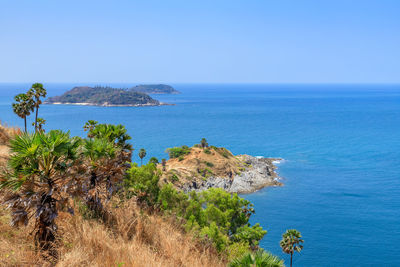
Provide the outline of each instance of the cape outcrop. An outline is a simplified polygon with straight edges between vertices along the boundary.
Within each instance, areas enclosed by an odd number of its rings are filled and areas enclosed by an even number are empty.
[[[164,167],[160,166],[163,170],[162,177],[162,182],[171,182],[177,187],[186,192],[194,190],[199,191],[213,187],[218,188],[222,188],[229,192],[236,193],[250,193],[267,186],[281,186],[280,179],[276,172],[276,167],[273,162],[281,159],[274,158],[261,158],[248,155],[241,155],[235,156],[229,150],[212,146],[203,148],[199,144],[191,148],[186,147],[173,149],[182,149],[182,155],[172,155],[172,158],[166,162]]]

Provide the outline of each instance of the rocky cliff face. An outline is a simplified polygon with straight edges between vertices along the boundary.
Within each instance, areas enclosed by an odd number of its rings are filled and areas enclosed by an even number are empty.
[[[194,190],[199,191],[213,187],[218,188],[222,188],[229,192],[240,193],[250,193],[267,186],[280,186],[279,178],[275,171],[276,167],[272,161],[280,159],[261,158],[245,155],[234,156],[228,149],[215,147],[203,148],[196,146],[189,149],[190,152],[185,155],[178,158],[173,158],[167,161],[165,168],[162,175],[162,182],[171,182],[177,187],[186,192]]]
[[[272,162],[280,159],[262,158],[258,158],[247,155],[236,156],[245,162],[248,166],[243,172],[237,174],[232,177],[224,177],[210,176],[207,180],[200,182],[193,182],[184,184],[182,188],[186,193],[193,190],[198,191],[204,190],[210,188],[222,188],[228,192],[244,194],[245,193],[251,193],[267,186],[280,186],[283,184],[279,182],[279,178],[275,171],[276,167]]]

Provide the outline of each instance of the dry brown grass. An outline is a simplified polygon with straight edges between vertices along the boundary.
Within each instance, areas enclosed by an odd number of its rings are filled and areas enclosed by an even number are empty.
[[[7,145],[9,141],[13,136],[21,134],[21,130],[17,127],[12,127],[8,126],[5,124],[0,122],[0,145]]]
[[[9,149],[8,147],[9,141],[13,136],[21,134],[21,130],[19,128],[15,127],[10,127],[0,122],[0,167],[5,164],[9,156]]]
[[[133,200],[117,208],[113,208],[113,221],[112,226],[107,226],[99,221],[83,219],[79,214],[72,216],[66,213],[61,213],[57,221],[60,228],[59,250],[60,258],[56,266],[195,266],[225,266],[226,264],[211,246],[198,243],[192,236],[183,232],[178,224],[160,215],[150,215],[140,211]],[[0,209],[0,266],[44,266],[49,265],[35,253],[32,237],[28,234],[32,231],[32,226],[15,229],[8,225],[10,219],[5,210]]]

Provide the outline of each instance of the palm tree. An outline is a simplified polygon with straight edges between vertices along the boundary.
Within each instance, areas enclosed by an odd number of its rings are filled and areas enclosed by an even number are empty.
[[[43,126],[46,122],[46,120],[42,118],[37,118],[37,128],[39,132],[44,132]],[[34,122],[33,121],[32,126],[34,126]]]
[[[208,144],[206,139],[204,138],[202,138],[200,143],[203,149],[209,146],[208,145]]]
[[[290,266],[292,267],[292,260],[294,252],[299,252],[303,249],[303,245],[302,244],[304,241],[300,232],[295,229],[288,229],[282,236],[282,240],[280,241],[280,245],[284,253],[290,254]]]
[[[44,90],[43,84],[39,83],[34,83],[31,88],[28,92],[28,93],[34,100],[36,110],[35,115],[35,131],[36,133],[38,131],[37,127],[38,115],[38,111],[39,107],[42,102],[40,99],[42,97],[46,97],[47,92],[45,88]]]
[[[98,122],[94,120],[90,120],[86,122],[83,128],[85,130],[83,131],[88,131],[89,132],[88,135],[89,138],[93,138],[94,137],[89,134],[93,129],[97,126]]]
[[[279,258],[261,249],[253,253],[247,253],[245,254],[241,257],[232,261],[229,265],[231,267],[283,267],[284,265],[284,261]]]
[[[52,244],[56,239],[57,226],[55,220],[60,210],[66,208],[73,209],[68,204],[69,196],[73,195],[76,188],[72,171],[77,158],[76,156],[80,141],[76,138],[70,138],[68,133],[53,130],[46,134],[41,132],[34,134],[25,133],[10,141],[11,157],[9,161],[9,170],[2,174],[2,179],[0,179],[0,188],[6,189],[7,195],[4,202],[11,208],[12,214],[12,225],[17,226],[21,224],[27,225],[30,219],[34,218],[36,231],[35,236],[35,244],[40,250],[49,252],[53,256],[57,256]]]
[[[92,124],[91,129],[88,129],[88,137],[91,138],[105,139],[113,143],[116,147],[120,148],[120,153],[118,153],[119,163],[121,165],[127,165],[124,163],[130,162],[133,149],[131,144],[127,143],[131,138],[127,133],[126,129],[122,124],[117,125],[109,124],[97,124],[97,122],[92,123],[88,123]]]
[[[141,160],[141,166],[142,164],[143,159],[146,155],[147,154],[145,149],[143,148],[141,148],[138,154]]]
[[[82,187],[83,193],[83,197],[86,202],[89,209],[97,215],[103,216],[104,214],[102,207],[102,200],[114,192],[114,187],[116,184],[114,180],[118,179],[122,182],[123,173],[115,169],[122,169],[122,167],[115,163],[116,156],[118,148],[116,148],[109,140],[96,138],[94,139],[85,139],[82,146],[82,154],[84,159],[86,160],[85,165],[85,169],[88,170],[86,179]]]
[[[16,102],[12,104],[13,110],[15,114],[16,114],[23,119],[24,119],[25,132],[27,132],[27,124],[26,117],[29,116],[34,109],[34,102],[28,94],[19,94],[14,97],[14,98]]]

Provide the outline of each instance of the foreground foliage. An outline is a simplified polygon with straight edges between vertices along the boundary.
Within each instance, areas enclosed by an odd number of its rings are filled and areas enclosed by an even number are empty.
[[[84,128],[88,134],[87,138],[70,137],[68,133],[60,131],[50,131],[46,133],[41,130],[33,134],[25,133],[11,140],[10,145],[12,153],[7,171],[0,176],[0,184],[5,202],[11,210],[12,225],[27,225],[32,221],[36,246],[39,250],[52,256],[53,262],[60,261],[64,239],[66,232],[59,229],[60,214],[67,212],[73,214],[77,212],[87,219],[92,219],[103,226],[127,244],[134,238],[152,243],[141,229],[146,222],[139,223],[142,216],[159,216],[169,220],[174,219],[177,229],[194,239],[196,244],[211,253],[215,253],[222,262],[237,258],[232,263],[243,261],[264,262],[257,259],[275,259],[278,265],[248,265],[252,266],[280,266],[281,261],[264,252],[258,252],[259,242],[267,232],[258,224],[250,225],[249,220],[255,212],[251,203],[235,194],[231,194],[221,189],[212,188],[206,191],[185,193],[176,189],[171,183],[160,182],[161,170],[166,164],[157,165],[158,160],[153,157],[147,165],[139,166],[135,163],[131,163],[132,147],[128,142],[130,137],[122,125],[99,124],[95,121],[89,121]],[[136,212],[123,210],[133,203]],[[177,151],[186,153],[189,148],[181,147]]]
[[[276,256],[273,255],[261,249],[253,253],[247,253],[245,254],[239,258],[232,261],[229,265],[229,267],[280,267],[284,266],[284,262]]]

